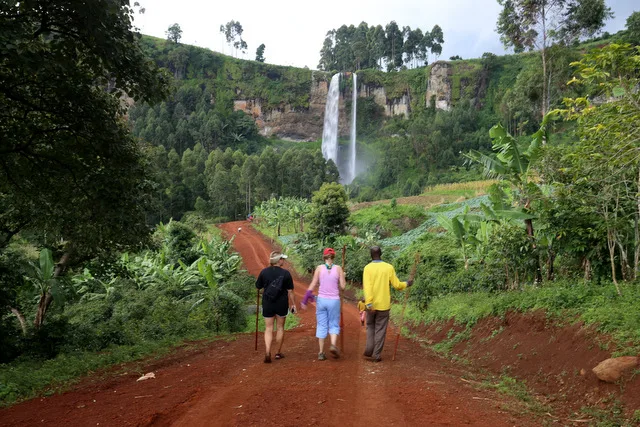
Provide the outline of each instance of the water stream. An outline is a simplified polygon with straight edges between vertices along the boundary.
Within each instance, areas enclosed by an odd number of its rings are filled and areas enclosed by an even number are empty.
[[[328,90],[323,127],[322,148],[323,157],[328,160],[331,159],[338,167],[338,144],[339,92],[339,85],[340,73],[336,73],[332,78]]]

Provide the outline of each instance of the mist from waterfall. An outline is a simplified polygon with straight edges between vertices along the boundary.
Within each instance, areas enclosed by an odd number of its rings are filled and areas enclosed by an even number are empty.
[[[340,73],[336,73],[331,79],[328,91],[323,127],[322,150],[323,157],[328,160],[332,159],[337,166],[338,164],[338,138],[339,98],[339,85]]]
[[[352,82],[353,87],[352,92],[352,105],[351,130],[350,153],[349,174],[348,179],[346,183],[349,184],[355,179],[356,175],[356,129],[357,93],[357,76],[355,72],[351,74],[353,79]]]

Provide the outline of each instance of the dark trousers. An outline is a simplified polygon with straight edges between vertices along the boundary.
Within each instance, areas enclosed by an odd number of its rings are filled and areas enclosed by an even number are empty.
[[[388,310],[381,311],[376,310],[366,312],[366,328],[367,337],[365,351],[364,355],[368,357],[379,358],[383,349],[389,318],[390,311]]]

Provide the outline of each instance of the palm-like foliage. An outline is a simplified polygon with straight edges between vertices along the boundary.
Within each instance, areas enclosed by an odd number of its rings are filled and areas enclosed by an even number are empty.
[[[479,163],[483,167],[485,175],[492,179],[500,179],[508,181],[520,190],[524,190],[526,185],[530,182],[532,170],[530,166],[537,161],[541,153],[541,149],[547,139],[547,124],[550,116],[546,116],[543,121],[539,130],[533,134],[530,143],[526,146],[520,143],[499,124],[490,129],[490,136],[493,140],[492,150],[497,154],[487,155],[474,150],[464,155],[472,162]]]
[[[273,198],[263,202],[260,206],[255,209],[255,216],[257,220],[264,220],[268,226],[274,228],[278,236],[281,235],[281,230],[282,226],[292,226],[295,232],[304,231],[304,219],[311,211],[311,205],[306,199],[293,197],[281,197],[277,199]]]

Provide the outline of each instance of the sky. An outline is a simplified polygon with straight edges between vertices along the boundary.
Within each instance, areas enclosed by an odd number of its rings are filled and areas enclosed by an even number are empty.
[[[316,69],[320,58],[319,52],[327,32],[343,25],[358,25],[364,21],[370,26],[379,24],[383,26],[393,20],[401,27],[408,26],[430,31],[436,23],[442,27],[445,41],[440,59],[446,59],[457,54],[464,59],[480,57],[484,52],[491,52],[498,55],[508,53],[502,46],[495,29],[500,7],[496,0],[325,0],[321,2],[309,2],[302,0],[244,0],[240,1],[190,0],[138,0],[146,13],[136,16],[135,26],[144,34],[165,38],[165,30],[174,23],[178,23],[183,31],[181,43],[196,45],[229,55],[234,55],[234,51],[226,44],[224,37],[220,32],[220,26],[232,20],[240,22],[244,30],[242,37],[249,45],[245,54],[237,53],[237,57],[254,60],[257,47],[264,42],[266,47],[264,55],[267,63]],[[607,22],[604,31],[614,33],[625,28],[627,17],[634,11],[640,11],[640,3],[636,0],[606,0],[616,16]]]

